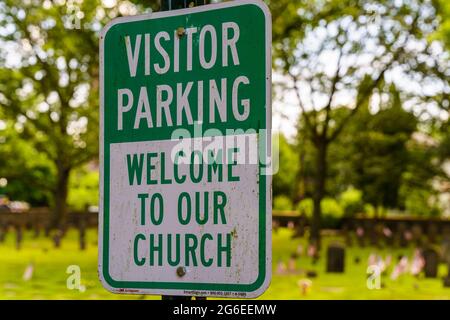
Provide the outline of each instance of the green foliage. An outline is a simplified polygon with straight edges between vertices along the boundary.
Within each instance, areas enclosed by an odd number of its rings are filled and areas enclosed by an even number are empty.
[[[401,108],[402,104],[399,93],[394,87],[390,86],[390,95],[388,100],[381,105],[381,110],[373,114],[367,109],[362,109],[353,122],[349,124],[340,137],[331,145],[328,160],[330,166],[328,190],[329,194],[336,196],[349,186],[356,186],[362,193],[363,202],[366,208],[355,210],[353,214],[359,211],[370,217],[378,216],[388,208],[395,208],[413,214],[417,214],[421,211],[437,213],[431,206],[426,210],[416,210],[412,208],[415,202],[419,205],[417,200],[407,199],[415,194],[427,195],[428,200],[421,202],[430,204],[437,195],[432,182],[438,179],[447,179],[441,168],[442,161],[446,158],[444,148],[446,135],[445,126],[441,126],[438,136],[441,140],[427,133],[424,129],[426,123],[419,124],[419,119],[415,118],[413,114]]]
[[[360,213],[364,210],[363,195],[362,191],[354,188],[350,187],[339,195],[339,203],[344,211],[344,215],[349,217],[353,217],[358,213]]]
[[[313,207],[311,198],[316,190],[315,183],[322,173],[317,166],[318,146],[325,145],[327,170],[325,177],[327,184],[322,196],[338,198],[337,204],[327,200],[320,206],[330,216],[353,215],[361,210],[362,201],[372,204],[367,212],[383,206],[405,209],[412,213],[435,212],[433,208],[426,210],[436,196],[431,182],[437,176],[441,177],[440,164],[450,156],[450,125],[442,126],[437,147],[414,143],[412,133],[422,129],[427,123],[402,109],[404,101],[413,102],[414,110],[429,103],[448,109],[448,51],[430,50],[437,46],[431,42],[438,38],[449,48],[449,2],[444,0],[399,2],[392,0],[296,1],[268,1],[273,17],[273,65],[275,70],[287,77],[288,81],[278,84],[282,91],[280,101],[292,98],[284,92],[294,90],[301,91],[298,107],[303,110],[298,126],[298,139],[293,143],[280,135],[280,170],[273,178],[274,207],[285,208],[304,198],[297,207],[311,216]],[[96,175],[78,168],[98,156],[98,32],[113,17],[159,9],[157,0],[118,1],[108,8],[99,0],[74,2],[75,10],[83,13],[78,27],[69,6],[61,2],[5,0],[0,5],[0,120],[0,160],[0,177],[8,178],[8,185],[0,191],[15,200],[24,200],[36,205],[54,205],[56,199],[65,197],[57,181],[70,181],[68,201],[72,208],[82,209],[87,204],[97,204]],[[381,98],[380,110],[374,115],[369,108],[370,97]],[[393,86],[390,81],[398,77],[384,77],[395,69],[405,85]],[[430,93],[408,88],[422,88],[431,83],[438,92]],[[348,104],[342,106],[338,95],[349,97]],[[410,40],[424,45],[407,45]]]
[[[298,155],[296,151],[294,146],[288,141],[283,134],[278,135],[279,165],[279,169],[277,173],[273,176],[273,193],[275,198],[278,195],[285,195],[288,197],[292,197],[294,190],[296,182],[297,173],[299,165],[298,162]]]
[[[441,138],[441,141],[437,149],[439,159],[444,162],[446,159],[450,159],[450,119],[448,119],[445,123],[441,125],[439,134]]]
[[[5,44],[0,48],[2,60],[0,71],[0,105],[6,118],[19,123],[17,130],[37,150],[44,154],[58,166],[65,169],[74,167],[87,161],[98,153],[97,133],[98,133],[98,36],[99,23],[105,23],[107,19],[99,20],[96,16],[97,2],[85,1],[77,4],[75,9],[60,3],[47,2],[44,6],[39,2],[32,1],[26,2],[9,0],[0,7],[0,14],[3,18],[1,24],[7,31],[1,34],[0,40]],[[9,58],[9,48],[16,48],[17,55],[14,64]],[[77,21],[72,14],[75,10],[83,13],[83,19]]]
[[[322,218],[322,223],[323,227],[332,228],[336,227],[344,215],[344,210],[336,199],[328,197],[324,197],[321,202]],[[307,218],[311,219],[313,214],[313,200],[310,198],[306,198],[299,202],[297,206],[297,210],[301,215],[305,215]]]
[[[274,68],[285,76],[289,81],[280,83],[281,90],[290,91],[296,98],[295,102],[301,111],[297,145],[304,156],[300,168],[309,168],[299,175],[301,184],[305,187],[301,197],[314,196],[321,199],[327,195],[338,195],[352,184],[363,192],[363,199],[374,206],[399,207],[403,206],[399,192],[404,174],[408,169],[408,151],[406,146],[413,132],[417,130],[417,120],[412,114],[403,110],[402,99],[414,106],[414,111],[421,110],[425,112],[430,103],[440,104],[448,96],[449,80],[446,71],[449,67],[447,52],[429,50],[433,46],[440,47],[440,43],[431,43],[431,37],[442,20],[438,20],[437,2],[416,0],[399,2],[394,0],[378,1],[296,1],[269,1],[273,13],[274,29]],[[374,116],[369,111],[371,97],[380,99],[380,111]],[[431,95],[424,89],[423,83],[436,84]],[[279,94],[287,104],[292,104],[292,95]],[[347,98],[344,107],[338,96]],[[384,104],[387,95],[390,105]],[[416,46],[419,41],[424,46]],[[314,226],[314,234],[319,234]]]
[[[99,1],[87,1],[75,2],[70,6],[63,2],[7,0],[0,4],[0,27],[3,31],[0,36],[0,111],[16,130],[18,139],[23,139],[34,153],[46,158],[46,166],[51,168],[46,172],[44,191],[52,196],[49,203],[55,207],[54,223],[58,223],[65,218],[68,179],[71,170],[98,156],[98,121],[99,117],[98,98],[98,63],[98,33],[102,25],[118,14],[117,10],[104,9]],[[24,164],[20,169],[24,171],[31,169]],[[19,148],[16,153],[28,152],[23,148]],[[13,51],[15,59],[10,59]],[[22,154],[17,157],[28,157]],[[29,180],[23,180],[24,185]]]
[[[119,16],[144,12],[142,5],[155,8],[159,7],[156,0],[144,1],[118,1],[107,5],[101,0],[85,1],[73,1],[69,4],[64,1],[33,1],[5,0],[0,3],[0,86],[0,118],[8,121],[16,132],[16,140],[22,139],[27,147],[17,147],[13,154],[8,155],[4,169],[8,173],[12,163],[18,158],[45,158],[45,164],[38,167],[17,160],[16,164],[21,176],[16,175],[12,181],[9,192],[14,193],[14,197],[26,198],[33,203],[45,203],[55,206],[53,223],[58,223],[65,217],[69,175],[71,171],[97,157],[98,153],[99,93],[99,33],[102,27],[112,19]],[[36,188],[34,180],[42,185]]]
[[[301,215],[305,215],[306,217],[311,218],[313,213],[313,200],[310,198],[305,198],[298,203],[297,208],[297,209]]]
[[[412,215],[426,217],[435,217],[440,215],[440,210],[438,206],[437,206],[435,202],[433,204],[433,198],[434,194],[428,190],[422,189],[412,189],[408,194],[405,201],[405,208],[407,213]]]
[[[293,205],[292,200],[288,197],[284,195],[279,195],[274,198],[274,202],[273,207],[274,210],[285,211],[289,211],[293,209]]]
[[[81,168],[73,171],[70,177],[69,187],[68,202],[69,207],[74,210],[79,211],[84,211],[87,207],[92,206],[98,206],[98,202],[99,194],[98,190],[99,180],[99,175],[98,171],[87,170],[89,168]]]
[[[333,198],[325,197],[321,202],[322,218],[323,222],[322,223],[324,228],[337,228],[340,222],[344,215],[344,211],[338,202],[338,201]]]
[[[364,209],[363,216],[371,218],[375,218],[376,214],[376,210],[374,206],[370,204],[366,203],[365,205],[364,203]]]
[[[349,161],[349,168],[351,172],[348,176],[350,183],[362,191],[364,202],[370,203],[375,207],[381,206],[394,208],[402,207],[402,200],[399,194],[399,190],[404,182],[403,177],[413,159],[408,148],[408,144],[412,139],[412,134],[417,128],[418,121],[413,114],[404,110],[397,90],[391,84],[390,89],[391,94],[388,102],[384,104],[379,112],[371,114],[367,109],[359,115],[356,122],[348,127],[342,138],[337,143],[344,144],[349,146],[342,156],[342,161]]]
[[[343,209],[338,202],[338,201],[333,198],[326,197],[322,200],[321,205],[322,211],[324,216],[327,217],[327,216],[331,217],[335,219],[339,219],[343,217],[344,211]]]
[[[38,152],[27,140],[21,139],[19,135],[14,128],[11,128],[11,122],[4,122],[4,128],[0,132],[0,178],[7,178],[7,185],[0,189],[0,194],[4,194],[8,196],[10,200],[16,200],[25,201],[34,206],[48,206],[51,202],[51,193],[49,192],[54,174],[52,165],[46,155]]]
[[[435,216],[440,214],[440,210],[439,205],[436,200],[438,195],[438,190],[435,189],[434,184],[443,179],[448,178],[445,173],[441,168],[441,162],[437,161],[439,152],[439,147],[432,146],[414,140],[409,142],[407,146],[409,154],[409,160],[405,171],[402,176],[402,185],[399,191],[400,196],[404,204],[406,212],[410,214],[422,216]],[[424,135],[429,141],[431,137]]]
[[[446,0],[437,0],[435,2],[437,6],[437,11],[438,15],[440,18],[440,23],[439,27],[436,32],[436,34],[432,37],[434,38],[442,40],[449,49],[450,47],[450,2]]]

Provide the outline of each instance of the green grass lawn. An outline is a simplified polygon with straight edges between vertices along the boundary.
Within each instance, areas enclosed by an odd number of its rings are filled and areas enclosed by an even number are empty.
[[[25,232],[21,250],[15,249],[13,232],[8,233],[5,242],[0,244],[0,299],[161,299],[157,296],[123,295],[112,294],[102,288],[97,276],[97,230],[89,230],[87,236],[88,248],[84,251],[79,251],[76,230],[71,230],[63,240],[61,248],[55,249],[50,239],[42,236],[34,240],[31,232]],[[450,288],[444,288],[442,278],[447,272],[445,265],[440,266],[438,279],[426,279],[405,274],[395,281],[390,279],[390,270],[382,278],[383,288],[379,290],[369,290],[366,285],[366,276],[367,260],[370,253],[377,252],[383,256],[391,253],[395,262],[399,254],[412,256],[412,249],[388,249],[378,250],[371,248],[351,248],[346,251],[346,272],[342,274],[333,274],[325,273],[325,251],[322,252],[322,258],[315,266],[309,257],[301,256],[296,260],[297,272],[289,274],[276,274],[276,266],[279,261],[283,261],[287,264],[290,256],[300,244],[306,245],[305,239],[291,239],[292,232],[287,229],[280,229],[273,234],[273,275],[271,284],[266,293],[261,296],[262,299],[450,299]],[[85,288],[84,292],[67,289],[66,282],[68,276],[66,272],[68,265],[79,265],[81,270],[81,282]],[[298,284],[299,280],[306,279],[305,272],[313,270],[318,273],[318,277],[311,279],[312,285],[306,295],[302,294]],[[31,280],[23,281],[24,271],[31,262],[35,266]],[[331,241],[337,240],[327,236],[324,240],[324,248]],[[355,257],[359,257],[361,261],[358,265],[354,261]]]

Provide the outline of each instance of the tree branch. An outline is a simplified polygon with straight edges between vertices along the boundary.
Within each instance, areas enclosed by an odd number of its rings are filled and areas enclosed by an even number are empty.
[[[380,73],[376,79],[372,83],[369,87],[363,90],[362,94],[358,94],[357,100],[355,106],[345,118],[341,122],[331,135],[331,136],[326,138],[327,142],[331,142],[336,139],[341,132],[350,120],[357,112],[362,104],[367,101],[371,94],[374,88],[376,88],[380,82],[383,78],[385,73],[388,69],[391,64],[392,64],[394,60],[393,58]]]
[[[288,69],[288,73],[291,78],[293,82],[293,88],[296,94],[297,99],[303,116],[304,116],[306,125],[310,131],[314,140],[318,138],[317,126],[315,122],[316,121],[312,122],[310,117],[306,111],[300,95],[300,92],[298,84],[298,77],[296,76]]]
[[[384,77],[385,72],[391,67],[394,62],[398,60],[401,55],[403,54],[405,45],[407,44],[411,36],[411,33],[416,27],[420,15],[419,11],[414,18],[410,28],[406,37],[403,44],[399,46],[393,55],[392,59],[387,63],[377,77],[372,83],[371,85],[364,89],[361,95],[359,93],[357,96],[357,100],[355,106],[345,118],[341,122],[329,138],[326,137],[327,142],[331,142],[337,138],[349,121],[357,112],[359,108],[370,96],[372,92],[379,84]]]
[[[336,86],[340,79],[341,60],[342,56],[342,46],[340,46],[339,49],[339,54],[337,64],[336,72],[334,77],[333,78],[331,86],[331,90],[330,92],[328,101],[325,108],[326,111],[326,115],[322,135],[325,139],[327,137],[327,133],[330,119],[331,108],[332,100],[334,96],[336,90]]]

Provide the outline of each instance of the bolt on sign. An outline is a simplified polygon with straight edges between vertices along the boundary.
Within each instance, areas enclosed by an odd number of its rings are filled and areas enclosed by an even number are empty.
[[[261,295],[269,285],[271,274],[271,166],[271,19],[269,10],[262,1],[251,0],[208,5],[195,8],[118,18],[106,26],[100,35],[101,93],[100,172],[99,275],[104,286],[114,293],[128,293],[251,298]]]

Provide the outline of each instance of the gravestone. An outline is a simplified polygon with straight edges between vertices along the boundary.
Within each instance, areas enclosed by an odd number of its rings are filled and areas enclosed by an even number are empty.
[[[418,224],[414,224],[411,229],[413,241],[415,242],[417,246],[421,247],[423,243],[422,240],[422,234],[423,236],[422,227]]]
[[[309,278],[317,278],[318,274],[317,271],[313,270],[310,270],[306,271],[306,276]]]
[[[327,266],[326,271],[332,273],[330,272],[337,273],[343,273],[344,271],[345,259],[345,250],[343,246],[337,244],[333,244],[328,247],[327,252]]]
[[[428,278],[436,278],[437,276],[438,267],[439,261],[439,256],[435,249],[429,248],[428,248],[424,250],[422,254],[425,261],[424,271],[425,273],[425,277]]]
[[[19,250],[20,250],[21,247],[21,243],[23,238],[22,227],[19,225],[17,225],[16,228],[16,249]]]
[[[437,242],[438,228],[438,226],[434,223],[430,223],[428,226],[427,232],[428,240],[429,243],[433,244]]]

